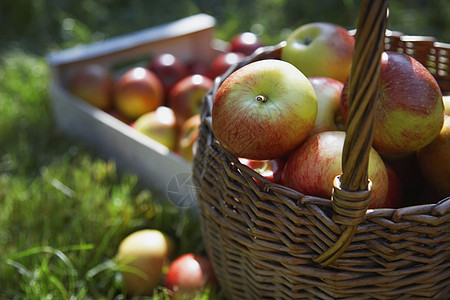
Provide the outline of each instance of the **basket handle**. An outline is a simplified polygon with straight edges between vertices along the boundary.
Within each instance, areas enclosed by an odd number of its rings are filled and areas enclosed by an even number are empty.
[[[387,20],[388,0],[363,0],[360,5],[359,16],[355,38],[355,50],[349,80],[348,91],[349,105],[345,139],[342,157],[342,174],[335,178],[332,200],[333,213],[333,221],[344,226],[340,238],[314,261],[325,266],[334,262],[346,249],[351,242],[358,226],[365,219],[370,197],[371,183],[367,176],[369,155],[372,143],[372,137],[374,114],[374,107],[379,84],[379,74],[381,55],[384,50],[384,42]]]

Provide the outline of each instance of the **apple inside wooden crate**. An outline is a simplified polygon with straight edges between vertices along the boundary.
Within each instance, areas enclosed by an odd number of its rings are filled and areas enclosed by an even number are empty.
[[[180,207],[193,207],[192,187],[190,183],[191,163],[165,146],[138,131],[105,110],[100,109],[69,92],[68,85],[70,79],[76,71],[88,65],[97,64],[112,71],[116,80],[132,67],[146,66],[152,58],[160,54],[169,53],[186,63],[194,61],[209,65],[221,52],[212,46],[215,18],[205,14],[200,14],[140,31],[94,43],[52,53],[47,56],[47,61],[51,68],[52,74],[50,93],[53,113],[58,129],[68,136],[80,140],[103,158],[115,160],[119,170],[136,174],[144,185],[170,198]]]

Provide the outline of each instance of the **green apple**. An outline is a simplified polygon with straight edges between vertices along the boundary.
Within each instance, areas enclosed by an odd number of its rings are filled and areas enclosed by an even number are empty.
[[[348,33],[346,29],[336,24],[323,22],[315,22],[300,26],[289,35],[286,41],[286,45],[282,50],[281,55],[281,59],[291,63],[299,69],[306,77],[320,76],[329,77],[344,82],[349,75],[353,58],[354,48],[354,37]]]
[[[176,149],[177,143],[177,127],[176,118],[173,110],[168,107],[160,106],[154,111],[146,113],[138,118],[131,126],[147,136],[156,141],[162,144],[172,151]]]
[[[313,87],[307,78],[293,65],[282,60],[266,59],[247,64],[234,72],[222,83],[217,92],[213,103],[212,114],[212,125],[215,136],[223,146],[238,157],[258,160],[271,159],[284,156],[295,148],[307,137],[315,122],[318,108],[317,99]]]

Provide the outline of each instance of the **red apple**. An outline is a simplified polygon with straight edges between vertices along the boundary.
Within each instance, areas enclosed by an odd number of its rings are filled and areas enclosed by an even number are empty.
[[[118,80],[115,87],[114,98],[115,105],[118,112],[128,119],[133,120],[148,112],[153,111],[163,104],[164,92],[161,81],[159,79],[153,72],[145,68],[139,67],[134,67],[122,75]]]
[[[243,54],[246,56],[250,55],[257,49],[262,46],[263,46],[263,44],[259,37],[255,33],[249,32],[244,32],[236,35],[230,40],[230,43],[229,52],[238,52]]]
[[[113,107],[111,108],[106,110],[107,113],[126,124],[130,125],[130,120],[129,120],[123,116]]]
[[[346,133],[342,131],[326,131],[310,137],[303,143],[289,156],[284,168],[282,179],[282,183],[288,187],[308,195],[330,198],[332,194],[333,184],[334,178],[342,173],[342,152]],[[369,204],[369,208],[376,208],[385,207],[389,204],[385,203],[388,190],[388,176],[385,165],[383,161],[376,151],[372,148],[369,155],[368,175],[372,183],[371,200]]]
[[[118,265],[122,266],[121,271],[124,287],[127,293],[131,295],[146,295],[151,294],[156,287],[160,284],[163,273],[163,267],[167,264],[170,257],[171,245],[171,240],[164,234],[158,230],[150,229],[145,229],[134,232],[128,236],[120,243],[116,257]]]
[[[193,60],[187,63],[188,72],[188,75],[193,75],[197,74],[207,76],[209,77],[209,69],[208,64],[205,63],[205,62],[197,60]]]
[[[286,46],[282,49],[281,56],[282,59],[293,64],[308,77],[320,76],[329,77],[344,82],[349,75],[353,58],[354,48],[354,37],[348,33],[346,29],[336,24],[323,22],[315,22],[300,26],[289,35],[286,41]]]
[[[195,114],[195,115],[186,120],[183,124],[180,130],[179,150],[179,154],[188,161],[192,161],[196,151],[196,144],[199,132],[199,128],[201,123],[201,118],[199,114]]]
[[[97,64],[88,64],[75,71],[75,72],[69,79],[68,87],[71,93],[80,98],[88,102],[98,108],[104,110],[111,108],[112,104],[112,97],[114,84],[114,80],[112,75],[108,69],[105,66]]]
[[[389,166],[389,165],[385,163],[385,165],[388,177],[388,189],[385,202],[386,203],[385,207],[388,208],[398,208],[402,206],[403,202],[403,187],[400,178],[394,170],[394,169]]]
[[[209,78],[199,74],[194,74],[186,77],[179,81],[172,89],[168,99],[168,106],[172,108],[176,116],[179,126],[192,116],[200,113],[203,98],[208,91],[213,87],[213,81]]]
[[[450,196],[450,116],[445,116],[445,121],[438,137],[434,139],[431,143],[418,151],[417,156],[419,168],[430,185],[436,189],[439,195],[443,196]]]
[[[171,297],[185,297],[203,289],[208,286],[214,286],[217,282],[211,262],[207,257],[200,255],[196,255],[192,253],[187,253],[176,258],[169,266],[164,282],[164,287],[168,289]]]
[[[274,159],[285,155],[297,147],[308,135],[314,124],[317,114],[317,99],[313,87],[307,78],[295,66],[280,60],[268,59],[254,62],[244,66],[232,73],[220,86],[215,97],[212,110],[212,125],[215,136],[222,146],[238,157],[259,160]]]
[[[177,146],[177,125],[175,115],[172,109],[164,106],[160,106],[154,111],[146,113],[138,118],[133,124],[132,128],[133,127],[137,130],[142,133],[165,146],[170,150],[174,151]]]
[[[420,62],[405,54],[394,52],[384,52],[381,59],[380,74],[380,86],[375,109],[375,116],[373,134],[373,147],[383,156],[400,156],[417,151],[433,141],[439,135],[444,119],[444,109],[441,91],[438,84],[433,76]],[[347,117],[348,103],[348,83],[345,83],[341,101],[341,110],[345,121]]]
[[[318,104],[318,111],[316,120],[314,126],[309,134],[312,135],[325,131],[334,131],[338,129],[336,121],[340,115],[340,100],[343,87],[343,83],[334,79],[326,77],[310,77],[309,79],[316,93]]]
[[[403,193],[403,197],[404,201],[403,205],[406,206],[417,204],[417,201],[412,202],[411,199],[415,199],[420,192],[421,194],[421,189],[424,185],[425,181],[423,175],[420,170],[418,165],[417,156],[415,152],[408,155],[402,157],[394,158],[384,158],[387,167],[393,170],[397,176],[399,180],[402,187]]]
[[[214,78],[223,74],[232,66],[236,64],[241,61],[246,56],[241,53],[233,52],[226,52],[228,53],[223,53],[216,57],[211,64],[210,68],[208,73],[210,78]]]
[[[435,204],[439,202],[441,200],[449,196],[450,196],[450,194],[445,195],[441,194],[437,191],[435,187],[427,182],[424,182],[424,183],[420,191],[420,194],[416,194],[414,198],[407,199],[409,205],[418,205]]]
[[[284,160],[280,158],[277,158],[269,160],[254,160],[242,158],[239,158],[239,161],[243,164],[251,168],[273,183],[281,183],[281,177],[283,172],[284,164]]]
[[[169,53],[164,53],[156,56],[152,59],[147,68],[152,71],[160,79],[163,86],[165,95],[169,94],[171,88],[180,80],[188,75],[189,71],[185,63],[175,56]]]

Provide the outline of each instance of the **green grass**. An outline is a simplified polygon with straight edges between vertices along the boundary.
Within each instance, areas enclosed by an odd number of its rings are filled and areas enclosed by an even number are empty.
[[[17,48],[3,56],[0,62],[0,167],[0,290],[0,299],[18,298],[37,299],[52,297],[59,299],[112,298],[121,298],[121,285],[114,259],[118,244],[128,234],[143,227],[160,229],[174,238],[177,243],[177,255],[189,251],[202,252],[202,246],[197,219],[192,217],[188,212],[181,212],[164,199],[156,198],[151,191],[138,185],[137,177],[126,173],[119,176],[114,162],[100,159],[77,143],[62,136],[54,127],[47,92],[49,70],[44,60]]]

